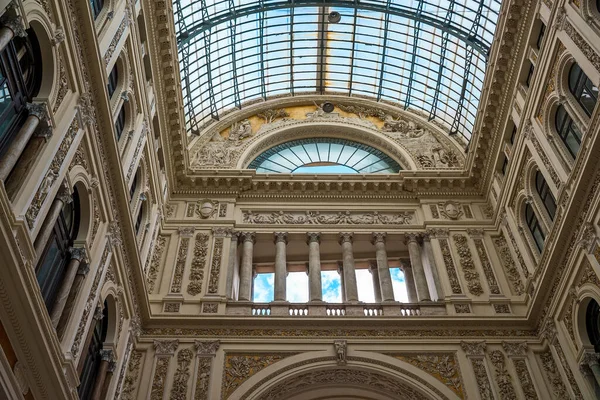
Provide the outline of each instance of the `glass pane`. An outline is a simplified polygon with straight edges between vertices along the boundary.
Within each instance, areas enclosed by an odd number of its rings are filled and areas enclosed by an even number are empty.
[[[259,273],[254,280],[254,284],[253,301],[261,303],[270,302],[274,300],[274,273]]]

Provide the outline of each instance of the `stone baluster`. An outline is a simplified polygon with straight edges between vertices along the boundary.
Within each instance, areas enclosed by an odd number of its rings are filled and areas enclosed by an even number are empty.
[[[358,302],[358,296],[357,283],[355,271],[355,264],[353,254],[353,248],[352,243],[354,234],[345,232],[346,233],[340,233],[340,237],[339,242],[342,247],[342,254],[344,285],[346,297],[345,301],[352,302]]]
[[[437,267],[435,260],[434,252],[429,232],[422,235],[423,239],[423,247],[425,254],[426,258],[428,261],[438,300],[443,300],[445,296],[441,284]]]
[[[369,272],[371,273],[372,277],[372,281],[374,293],[375,302],[380,303],[382,300],[382,298],[380,280],[377,264],[376,262],[372,262],[370,263]]]
[[[287,266],[286,254],[287,238],[288,234],[284,232],[276,232],[274,235],[274,240],[276,249],[275,260],[275,273],[274,279],[275,283],[274,294],[274,300],[282,302],[286,300],[286,288]]]
[[[18,16],[13,16],[15,17],[4,18],[0,21],[3,26],[0,30],[0,52],[3,51],[15,36],[26,37],[27,35],[22,19]]]
[[[56,329],[58,325],[74,283],[77,273],[82,262],[87,263],[87,256],[85,248],[75,248],[71,247],[69,250],[71,258],[67,266],[66,271],[50,315],[53,327]]]
[[[401,260],[401,268],[404,274],[404,277],[407,290],[408,302],[410,303],[414,303],[418,302],[418,300],[412,268],[409,260]]]
[[[6,152],[0,161],[0,181],[5,181],[17,162],[41,121],[49,121],[46,103],[28,103],[26,107],[29,113],[29,115],[14,138],[11,142]]]
[[[255,241],[255,233],[251,232],[242,232],[241,237],[243,242],[242,257],[242,261],[240,271],[240,277],[239,300],[242,301],[251,301],[251,297],[253,285],[253,248]]]
[[[380,290],[381,301],[395,301],[391,275],[389,268],[385,243],[386,237],[386,233],[379,232],[379,233],[372,233],[372,243],[374,244],[376,251],[376,259],[378,274]]]
[[[42,253],[52,233],[56,221],[60,214],[64,205],[69,203],[73,200],[71,194],[63,188],[56,196],[52,204],[36,238],[34,246],[36,255],[36,263]]]
[[[237,253],[239,232],[231,232],[231,239],[229,251],[228,266],[226,277],[226,295],[228,300],[233,300],[233,284],[234,276],[236,265]]]
[[[108,349],[109,350],[100,350],[101,361],[95,381],[94,388],[92,392],[91,399],[94,400],[100,400],[105,381],[110,363],[114,361],[114,355],[112,350]]]
[[[307,235],[307,243],[309,247],[309,261],[308,265],[309,279],[309,301],[322,301],[322,279],[321,274],[320,251],[320,233],[314,232],[309,232]]]
[[[431,300],[431,296],[430,296],[424,268],[422,262],[420,246],[417,240],[418,236],[417,234],[412,233],[405,235],[405,242],[408,248],[416,287],[417,293],[418,301],[427,301]]]

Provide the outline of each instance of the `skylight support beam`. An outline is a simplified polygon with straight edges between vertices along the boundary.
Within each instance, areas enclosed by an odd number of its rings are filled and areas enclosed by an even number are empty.
[[[405,111],[410,106],[411,98],[411,94],[414,78],[415,68],[418,49],[418,43],[420,27],[420,23],[421,23],[419,19],[415,19],[413,23],[414,23],[413,38],[413,45],[412,60],[410,68],[408,87],[407,93],[404,106]],[[421,14],[423,6],[423,0],[419,0],[419,3],[417,9],[417,15]]]
[[[318,65],[317,66],[317,86],[316,91],[320,94],[324,94],[325,90],[325,78],[326,70],[325,66],[327,33],[326,32],[326,22],[325,14],[328,10],[323,6],[319,7],[318,19],[318,23],[319,29],[317,43],[318,43],[317,52]]]
[[[229,23],[230,39],[230,43],[232,62],[233,87],[234,95],[234,103],[236,108],[241,109],[241,104],[239,91],[237,71],[236,58],[237,51],[236,50],[236,43],[237,39],[236,30],[236,20],[232,19]],[[234,0],[229,0],[229,6],[231,11],[235,14],[235,4]]]
[[[384,24],[384,33],[383,40],[382,53],[380,67],[379,87],[378,88],[377,101],[381,100],[383,88],[383,81],[385,70],[385,65],[387,48],[387,44],[389,27],[390,17],[389,10],[392,0],[387,0],[387,3]]]
[[[294,2],[295,0],[291,0],[290,19],[290,31],[289,35],[290,45],[290,92],[293,97],[295,95],[294,76],[294,45],[293,47],[294,39],[294,17],[295,11]]]
[[[207,61],[207,73],[208,81],[207,79],[209,95],[211,99],[210,104],[210,109],[211,117],[216,120],[219,120],[218,110],[214,98],[214,90],[212,76],[211,53],[211,39],[210,30],[204,30],[203,35],[204,42],[205,46],[205,53]],[[206,4],[206,0],[201,0],[202,7],[203,11],[203,17],[208,18],[208,10]]]
[[[265,51],[264,42],[264,21],[265,17],[264,12],[264,8],[261,7],[261,10],[259,14],[259,37],[260,45],[259,43],[260,52],[259,50],[260,56],[260,69],[261,89],[260,87],[261,92],[261,96],[265,101],[267,98],[266,91],[265,68],[264,55]],[[264,0],[260,0],[260,4],[262,5]]]
[[[350,60],[350,77],[348,82],[349,86],[349,96],[352,96],[352,87],[354,72],[354,60],[355,56],[356,38],[356,33],[358,14],[358,9],[356,6],[354,9],[354,20],[352,34],[352,48]],[[356,4],[359,0],[355,0]]]

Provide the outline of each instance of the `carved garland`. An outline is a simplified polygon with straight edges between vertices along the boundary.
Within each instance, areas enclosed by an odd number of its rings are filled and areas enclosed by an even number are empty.
[[[192,349],[183,349],[178,352],[177,359],[177,369],[175,372],[173,380],[173,385],[171,391],[170,399],[179,400],[183,400],[187,398],[187,389],[190,376],[190,367],[193,354]]]
[[[176,262],[173,279],[171,286],[170,293],[179,293],[181,292],[183,277],[185,266],[187,260],[187,256],[189,245],[190,238],[185,237],[181,239]]]
[[[498,386],[501,399],[506,400],[516,400],[517,396],[513,385],[511,376],[506,368],[506,362],[504,354],[499,350],[494,350],[490,352],[490,360],[495,369],[496,378],[496,382]]]
[[[490,381],[487,372],[484,359],[482,358],[471,358],[471,362],[476,380],[479,391],[480,396],[482,400],[494,400]]]
[[[189,277],[189,282],[187,288],[187,293],[193,296],[200,294],[202,289],[202,284],[204,276],[204,269],[208,252],[208,247],[209,235],[202,233],[197,233],[195,238],[194,251]]]
[[[196,381],[196,386],[194,396],[194,400],[208,400],[208,394],[210,375],[211,371],[212,357],[198,357],[198,367]]]
[[[222,259],[223,242],[224,242],[223,238],[216,238],[214,242],[213,251],[213,255],[209,281],[208,292],[211,294],[216,294],[218,291],[218,287],[220,271]]]
[[[243,222],[251,224],[288,224],[292,225],[303,224],[326,225],[355,225],[359,224],[363,225],[370,224],[400,224],[404,225],[409,224],[414,220],[414,212],[387,213],[381,212],[376,212],[360,214],[355,214],[349,211],[328,212],[310,211],[295,214],[293,213],[280,211],[255,213],[249,210],[243,211]]]
[[[521,280],[521,276],[516,268],[513,258],[507,243],[503,235],[492,239],[495,246],[501,261],[501,264],[503,268],[515,294],[520,295],[524,294],[524,286]]]
[[[463,270],[463,274],[467,282],[467,286],[470,293],[476,296],[479,296],[483,294],[483,290],[479,278],[479,274],[476,269],[474,261],[473,261],[471,252],[468,246],[468,240],[466,236],[458,234],[453,236],[454,241],[457,248],[457,252],[459,256],[461,266]]]
[[[154,291],[155,285],[159,270],[163,252],[165,248],[166,240],[166,236],[158,236],[157,243],[152,256],[150,267],[148,271],[147,280],[147,291],[149,295]]]
[[[536,391],[525,359],[513,359],[513,363],[523,391],[525,396],[525,400],[538,400],[537,392]]]
[[[275,353],[273,354],[254,355],[252,354],[226,354],[225,361],[223,376],[222,393],[223,398],[228,398],[238,387],[255,374],[265,368],[273,364],[297,353]]]
[[[540,354],[540,358],[542,362],[542,366],[551,385],[555,398],[560,399],[566,399],[570,397],[565,386],[561,376],[558,370],[553,357],[549,349]]]
[[[107,67],[116,49],[117,45],[121,38],[125,30],[129,25],[130,21],[128,13],[126,12],[108,48],[104,56],[104,65]]]
[[[490,289],[490,294],[500,294],[500,290],[497,282],[487,254],[483,240],[478,238],[473,238],[474,242],[487,282]]]
[[[142,352],[135,350],[132,354],[130,358],[129,364],[127,370],[127,374],[125,378],[122,391],[121,400],[134,400],[136,390],[139,386],[137,382],[138,380],[140,369],[141,364]]]
[[[459,280],[451,253],[450,247],[447,239],[439,239],[439,242],[443,257],[444,262],[449,279],[453,294],[461,294],[462,290],[460,286]]]
[[[164,396],[165,385],[167,378],[167,374],[170,360],[170,356],[162,356],[157,359],[156,367],[152,383],[150,395],[150,400],[162,400]]]
[[[428,373],[443,383],[461,398],[465,397],[464,396],[462,380],[460,370],[460,366],[455,353],[444,353],[440,354],[422,354],[414,355],[410,354],[396,355],[395,358],[411,364]]]

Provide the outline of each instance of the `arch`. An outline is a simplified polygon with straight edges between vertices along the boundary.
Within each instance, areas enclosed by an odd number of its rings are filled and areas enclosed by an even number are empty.
[[[130,89],[132,73],[130,60],[129,59],[127,50],[124,46],[118,55],[107,67],[107,78],[109,77],[114,68],[116,68],[118,72],[118,78],[113,96],[108,98],[111,103],[113,115],[117,110],[117,108],[124,102],[123,93],[126,93],[128,101],[134,100],[133,92]]]
[[[79,170],[80,169],[84,171],[82,167],[78,166],[71,171],[70,182],[72,182],[72,187],[77,191],[79,199],[79,223],[77,235],[74,240],[77,243],[86,243],[90,234],[91,228],[93,224],[93,192],[90,183],[86,174]]]
[[[119,322],[118,319],[120,303],[119,302],[119,291],[115,282],[107,281],[103,287],[101,293],[101,298],[108,309],[108,315],[106,336],[104,340],[103,348],[111,348],[115,349],[119,340],[118,335],[118,326]],[[110,264],[109,268],[114,268],[114,265]]]
[[[537,215],[541,216],[540,221],[548,231],[552,225],[553,220],[550,217],[545,211],[545,209],[540,197],[537,192],[536,185],[536,173],[542,170],[534,158],[532,156],[525,165],[524,168],[524,172],[525,186],[524,184],[525,203],[529,202],[535,210]]]
[[[37,2],[24,2],[23,7],[24,7],[30,29],[34,34],[39,47],[39,52],[41,68],[41,72],[39,88],[35,94],[35,99],[41,101],[48,101],[56,98],[59,87],[56,83],[60,83],[59,71],[57,59],[59,58],[58,47],[53,45],[54,28],[52,23],[40,4]],[[51,103],[48,108],[52,108]]]
[[[592,284],[585,284],[577,290],[576,296],[576,300],[573,312],[573,322],[574,334],[579,348],[586,350],[599,352],[595,348],[594,344],[591,343],[588,332],[587,319],[588,306],[593,302],[600,305],[600,288]]]
[[[403,361],[386,355],[362,351],[350,351],[345,364],[339,366],[332,346],[331,350],[306,353],[286,358],[260,371],[249,378],[233,391],[228,398],[232,400],[283,399],[296,399],[311,400],[322,399],[321,390],[325,388],[341,390],[331,395],[350,399],[347,387],[356,388],[357,392],[364,396],[358,398],[370,399],[459,399],[457,395],[444,384],[423,371]],[[375,395],[368,395],[368,391]]]
[[[591,75],[585,71],[586,67],[584,63],[579,63],[573,54],[569,53],[568,51],[564,51],[557,60],[557,72],[555,78],[556,91],[561,101],[560,103],[565,106],[568,112],[575,121],[581,126],[586,127],[590,120],[590,116],[585,112],[583,108],[578,102],[575,96],[570,89],[570,73],[575,66],[579,66],[587,78]]]
[[[525,209],[528,203],[531,203],[531,196],[526,194],[524,190],[517,197],[515,201],[515,218],[518,228],[519,233],[526,243],[525,247],[528,253],[535,262],[539,262],[541,253],[538,249],[532,235],[527,226],[525,215]]]

